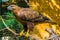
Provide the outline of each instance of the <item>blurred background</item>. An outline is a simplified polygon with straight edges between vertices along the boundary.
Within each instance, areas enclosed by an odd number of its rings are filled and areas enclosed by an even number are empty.
[[[34,34],[39,35],[41,35],[39,37],[43,39],[44,40],[45,40],[43,36],[45,35],[45,36],[47,35],[43,34],[44,33],[48,34],[49,37],[49,35],[45,30],[45,29],[48,25],[48,28],[53,28],[54,32],[58,35],[60,36],[60,0],[0,0],[0,15],[1,17],[2,16],[6,24],[10,29],[15,31],[16,33],[20,33],[24,28],[22,24],[17,21],[16,19],[11,17],[11,16],[15,16],[13,14],[13,12],[7,10],[7,6],[11,5],[12,4],[18,5],[19,6],[23,8],[32,8],[30,9],[38,11],[52,20],[58,24],[56,24],[42,23],[41,23],[34,26],[38,28],[34,28],[34,31],[30,33],[33,35],[36,35]],[[7,32],[8,36],[10,36],[14,34],[11,33],[11,35],[10,34],[10,32],[5,29],[5,31],[3,30],[1,29],[4,29],[5,27],[5,26],[2,21],[1,18],[0,16],[0,28],[1,32],[0,30],[0,37],[7,36],[6,34]],[[26,39],[27,40],[29,39],[25,37],[20,37],[18,38],[22,38],[22,40]],[[39,34],[35,32],[37,32],[41,33]],[[44,25],[45,24],[47,25]],[[41,27],[40,28],[40,26],[41,26]],[[39,28],[41,29],[38,29]],[[39,31],[36,31],[37,30]],[[44,32],[42,32],[42,31],[43,31]],[[17,40],[17,39],[16,38],[16,40]]]

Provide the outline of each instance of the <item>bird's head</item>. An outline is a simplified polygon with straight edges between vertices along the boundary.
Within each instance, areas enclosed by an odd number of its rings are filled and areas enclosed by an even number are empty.
[[[21,10],[19,9],[21,8],[16,5],[11,5],[6,8],[9,10],[16,11]]]

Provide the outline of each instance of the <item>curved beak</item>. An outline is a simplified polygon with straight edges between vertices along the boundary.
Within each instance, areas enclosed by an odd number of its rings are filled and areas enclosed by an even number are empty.
[[[12,7],[10,6],[7,7],[8,10],[12,10]]]

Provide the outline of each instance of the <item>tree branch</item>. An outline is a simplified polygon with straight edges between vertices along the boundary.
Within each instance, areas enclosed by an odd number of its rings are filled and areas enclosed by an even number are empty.
[[[28,4],[26,5],[29,5],[28,1],[26,0],[24,1]]]
[[[18,34],[9,28],[4,21],[2,17],[1,18],[3,23],[6,28],[7,29],[15,35],[20,35]]]

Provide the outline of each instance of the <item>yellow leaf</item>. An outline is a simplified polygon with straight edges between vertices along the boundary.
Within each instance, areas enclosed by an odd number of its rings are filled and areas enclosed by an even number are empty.
[[[12,0],[12,3],[15,3],[15,0]]]

